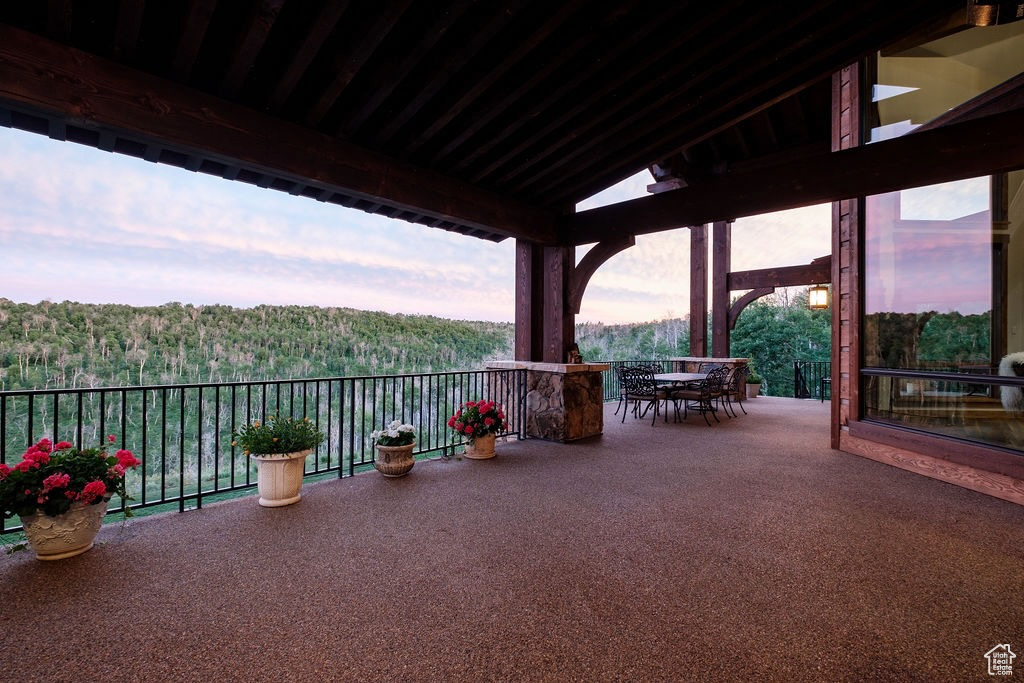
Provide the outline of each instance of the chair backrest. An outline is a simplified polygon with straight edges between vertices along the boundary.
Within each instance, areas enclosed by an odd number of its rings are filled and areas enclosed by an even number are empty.
[[[643,367],[627,367],[621,368],[619,376],[622,394],[647,396],[656,394],[656,384],[654,378],[654,374],[649,368]]]
[[[706,382],[708,386],[708,390],[712,393],[718,393],[722,391],[727,382],[728,368],[722,367],[718,367],[709,371],[707,375]]]

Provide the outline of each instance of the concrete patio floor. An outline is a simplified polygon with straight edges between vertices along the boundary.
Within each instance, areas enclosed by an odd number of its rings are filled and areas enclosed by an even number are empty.
[[[325,681],[649,681],[988,680],[985,653],[1000,643],[1024,654],[1024,508],[828,448],[828,403],[762,397],[748,403],[750,413],[709,428],[698,415],[681,424],[632,420],[622,424],[607,406],[604,436],[568,445],[532,440],[499,444],[495,460],[420,461],[408,477],[391,481],[373,473],[305,485],[302,501],[286,508],[263,509],[250,497],[105,526],[95,549],[68,561],[38,562],[28,551],[0,559],[0,679],[15,681]]]

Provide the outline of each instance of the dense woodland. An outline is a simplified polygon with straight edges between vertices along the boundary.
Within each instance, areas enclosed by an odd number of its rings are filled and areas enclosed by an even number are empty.
[[[350,376],[473,369],[490,359],[512,358],[514,325],[505,323],[455,321],[428,316],[396,315],[350,309],[291,306],[261,306],[251,309],[171,303],[154,307],[82,304],[73,302],[25,304],[0,299],[0,390],[72,388]],[[829,318],[827,312],[809,312],[804,298],[765,297],[745,309],[732,336],[732,355],[753,357],[770,394],[792,395],[792,360],[829,360]],[[577,339],[585,360],[657,359],[689,354],[689,321],[680,318],[627,325],[577,324]]]

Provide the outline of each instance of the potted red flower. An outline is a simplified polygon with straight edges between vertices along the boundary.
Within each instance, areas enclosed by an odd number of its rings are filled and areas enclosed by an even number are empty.
[[[484,459],[494,457],[495,435],[507,429],[506,417],[500,406],[491,400],[467,401],[448,421],[448,426],[467,439],[465,450],[466,457],[474,459]]]
[[[78,449],[65,440],[54,444],[45,437],[25,451],[21,461],[13,466],[0,463],[0,505],[5,518],[20,517],[26,537],[39,559],[48,560],[65,558],[85,552],[93,546],[109,501],[115,495],[129,501],[125,486],[125,473],[141,464],[129,450],[121,449],[112,454],[107,454],[107,448],[115,443],[116,438],[110,434],[105,445],[96,448]]]

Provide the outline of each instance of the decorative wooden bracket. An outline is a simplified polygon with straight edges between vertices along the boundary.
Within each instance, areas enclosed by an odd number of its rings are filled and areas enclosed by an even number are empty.
[[[748,305],[757,299],[775,292],[775,287],[765,287],[752,290],[747,293],[735,301],[730,308],[728,315],[728,329],[733,330],[740,314]]]
[[[573,314],[579,314],[583,295],[589,281],[598,268],[613,256],[626,249],[635,245],[635,238],[632,234],[612,240],[602,241],[589,250],[573,270],[571,275],[568,305]]]

